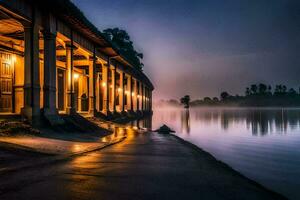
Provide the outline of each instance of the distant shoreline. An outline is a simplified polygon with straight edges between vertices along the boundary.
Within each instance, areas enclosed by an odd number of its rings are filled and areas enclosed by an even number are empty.
[[[226,108],[226,107],[229,108],[278,108],[276,109],[281,108],[291,108],[300,109],[300,106],[248,106],[244,105],[246,106],[232,105],[194,105],[189,107],[193,108],[202,107],[219,108],[223,108],[221,107]]]
[[[291,109],[300,109],[300,106],[243,106],[225,105],[192,105],[191,104],[190,109],[197,108],[234,108],[257,109]],[[158,109],[165,108],[171,108],[184,109],[183,106],[164,105],[163,105],[158,105],[160,106],[154,106],[154,111],[157,107]]]

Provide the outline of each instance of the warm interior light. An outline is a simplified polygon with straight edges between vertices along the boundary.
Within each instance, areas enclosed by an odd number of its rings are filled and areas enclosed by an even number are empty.
[[[79,78],[79,74],[78,73],[74,73],[73,77],[74,75],[74,79],[78,79]]]
[[[121,88],[118,88],[118,89],[119,94],[122,90]]]
[[[11,59],[11,62],[14,63],[16,62],[16,56],[14,54]]]
[[[106,87],[106,83],[104,81],[102,84],[102,87]]]
[[[137,95],[137,98],[140,98],[140,95]]]
[[[125,91],[125,94],[128,94],[129,92],[130,91]]]
[[[132,96],[136,95],[134,94],[136,93],[132,92]]]
[[[113,85],[110,85],[110,88],[113,88]]]

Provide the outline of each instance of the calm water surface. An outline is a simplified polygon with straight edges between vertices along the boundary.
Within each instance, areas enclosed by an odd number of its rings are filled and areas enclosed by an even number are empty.
[[[300,109],[259,109],[229,108],[201,108],[193,109],[189,111],[177,109],[155,109],[152,121],[152,128],[156,129],[164,123],[176,130],[176,134],[182,138],[193,143],[212,154],[218,159],[228,164],[235,169],[250,178],[273,190],[283,194],[292,199],[300,199]]]

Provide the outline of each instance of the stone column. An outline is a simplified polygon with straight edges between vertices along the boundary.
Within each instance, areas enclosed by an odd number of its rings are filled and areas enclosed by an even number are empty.
[[[24,27],[25,37],[25,46],[24,65],[25,63],[24,72],[24,107],[22,108],[22,112],[23,116],[29,120],[33,125],[40,125],[40,90],[39,55],[39,30],[38,26],[35,22],[34,18],[30,27]]]
[[[97,111],[96,106],[96,99],[97,97],[96,92],[97,88],[96,84],[98,84],[98,77],[96,71],[96,64],[97,60],[96,55],[96,49],[94,46],[93,57],[93,107],[94,111],[93,116],[95,116],[95,112]]]
[[[142,82],[139,82],[139,110],[143,111],[141,110],[143,110],[142,105],[142,95],[143,97],[142,90]]]
[[[72,40],[70,44],[69,42],[66,46],[66,59],[67,77],[67,99],[67,112],[68,114],[72,114],[76,113],[75,105],[74,88],[74,80],[73,73],[74,75],[73,68],[73,52],[74,48]]]
[[[139,95],[139,91],[140,85],[139,87],[139,82],[140,81],[136,80],[136,110],[139,111],[139,102],[140,104]]]
[[[114,114],[116,111],[116,95],[117,97],[116,92],[117,88],[116,87],[116,68],[114,65],[112,68],[112,106],[113,106],[112,110]]]
[[[150,111],[150,91],[151,90],[147,89],[148,93],[147,91],[148,95],[147,96],[148,98],[148,111]]]
[[[43,31],[44,39],[44,88],[43,86],[44,94],[44,106],[43,113],[45,118],[52,124],[61,124],[62,120],[58,117],[58,112],[56,108],[56,77],[57,79],[56,72],[56,33],[52,33],[49,31]]]
[[[129,80],[130,84],[129,82],[130,88],[129,94],[130,96],[130,111],[133,111],[133,94],[132,96],[133,90],[133,80],[131,75],[130,78],[130,82]]]
[[[124,98],[125,100],[124,95],[124,77],[125,73],[121,71],[120,74],[120,85],[121,91],[119,93],[120,97],[119,95],[120,109],[121,110],[119,111],[124,112],[124,101],[125,103]]]
[[[138,108],[137,103],[137,81],[138,80],[134,79],[134,97],[133,95],[134,103],[134,111],[137,111],[137,106]]]
[[[143,105],[144,103],[144,108],[143,108],[145,112],[146,110],[146,87],[144,85],[143,89],[144,87],[144,101]]]
[[[100,76],[98,72],[94,74],[96,75],[95,76],[96,82],[95,80],[95,85],[94,90],[95,88],[94,98],[95,96],[94,101],[95,107],[94,107],[96,112],[100,112],[100,103],[99,105],[100,99],[100,91],[101,85],[99,77]]]
[[[124,85],[124,88],[126,96],[126,102],[127,100],[126,107],[126,111],[130,110],[130,98],[131,100],[130,95],[131,95],[130,92],[131,94],[130,89],[130,77],[126,76],[126,73],[124,73],[124,82],[126,79],[126,89]],[[124,106],[125,108],[125,104],[124,102]]]
[[[89,98],[89,115],[90,113],[93,117],[94,115],[95,107],[95,103],[94,94],[95,88],[94,90],[95,84],[94,82],[95,78],[94,74],[95,68],[94,70],[95,64],[95,58],[94,56],[89,58],[89,86],[88,90]]]
[[[144,86],[141,82],[141,110],[144,111]]]
[[[149,106],[148,102],[149,104],[148,97],[148,91],[146,87],[145,89],[145,101],[146,99],[145,106],[146,104],[145,110],[148,111],[148,104]]]
[[[110,64],[108,60],[108,63],[106,67],[104,65],[103,68],[103,83],[105,83],[104,88],[105,86],[104,91],[105,91],[103,97],[104,95],[104,109],[103,109],[105,114],[107,115],[109,112],[109,77],[108,79],[109,75],[109,68]]]
[[[152,92],[153,91],[149,90],[149,110],[152,111]]]

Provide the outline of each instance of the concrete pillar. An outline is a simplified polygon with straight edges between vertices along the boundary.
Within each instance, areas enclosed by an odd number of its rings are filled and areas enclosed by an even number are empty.
[[[134,102],[134,111],[137,111],[137,81],[138,80],[134,79],[134,94],[133,98]]]
[[[112,70],[112,112],[115,113],[116,111],[116,95],[117,97],[116,90],[117,92],[116,83],[116,68],[117,67],[113,66],[111,72]]]
[[[152,111],[152,92],[153,91],[149,90],[149,110]]]
[[[145,87],[145,110],[148,111],[148,96],[147,87]]]
[[[142,95],[143,97],[142,90],[142,82],[139,82],[139,110],[143,111],[141,110],[143,110],[142,105]]]
[[[138,112],[140,107],[139,106],[140,102],[139,97],[139,91],[140,85],[139,87],[139,82],[140,81],[136,80],[136,109]]]
[[[149,89],[145,88],[145,94],[146,104],[146,108],[145,106],[146,111],[148,111],[148,107],[149,103],[148,98],[148,90]]]
[[[52,109],[52,112],[56,110],[56,58],[56,33],[44,32],[43,31],[44,39],[44,89],[44,109],[49,109],[50,113]]]
[[[148,88],[147,92],[148,90],[148,111],[150,111],[150,90]]]
[[[93,116],[94,116],[95,106],[94,91],[95,93],[95,78],[94,74],[95,70],[95,65],[96,59],[95,61],[95,56],[89,58],[89,86],[88,90],[89,98],[89,114]]]
[[[25,63],[24,72],[24,108],[22,108],[22,114],[34,125],[39,125],[40,121],[40,90],[39,55],[39,30],[38,26],[35,22],[34,18],[30,27],[24,27],[25,37],[25,46],[24,65]]]
[[[125,95],[124,97],[125,92],[124,89],[125,91],[124,84],[125,73],[121,71],[120,74],[120,85],[121,91],[119,91],[119,95],[120,109],[121,112],[124,112],[124,107],[125,97],[124,99]]]
[[[141,110],[144,111],[144,86],[141,82]]]
[[[103,66],[103,78],[104,94],[104,105],[103,103],[104,108],[103,110],[105,114],[108,114],[109,112],[109,80],[108,82],[109,78],[108,79],[109,75],[109,65],[110,67],[109,61],[107,65],[108,66]]]
[[[130,81],[128,82],[130,82],[129,86],[130,84],[130,89],[129,93],[130,99],[130,111],[133,111],[133,94],[132,96],[133,92],[133,79],[131,75],[130,77]]]
[[[56,108],[56,58],[56,33],[52,33],[48,31],[43,31],[44,39],[44,88],[43,86],[44,94],[44,106],[43,113],[45,117],[54,123],[58,120],[54,120],[58,114],[58,112]]]
[[[126,96],[127,100],[126,98],[127,102],[126,107],[126,111],[130,110],[131,106],[131,88],[130,90],[131,84],[131,78],[128,76],[124,75],[125,78],[127,83],[125,90],[126,90],[125,93],[126,91]]]
[[[74,76],[73,65],[73,55],[74,47],[75,49],[71,38],[71,43],[68,43],[66,46],[66,65],[67,71],[66,75],[67,79],[66,81],[67,85],[66,90],[67,88],[67,112],[68,114],[72,114],[76,113],[75,103],[74,90],[74,79],[73,74]]]
[[[99,112],[101,111],[100,108],[100,94],[101,84],[99,76],[100,76],[99,72],[98,72],[96,73],[95,74],[95,89],[94,87],[95,91],[94,96],[95,111]]]
[[[96,49],[94,46],[93,57],[93,107],[94,113],[93,111],[93,116],[95,115],[95,111],[97,111],[96,106],[96,91],[97,87],[96,86],[98,78],[96,71],[96,64],[97,60],[96,55]]]

